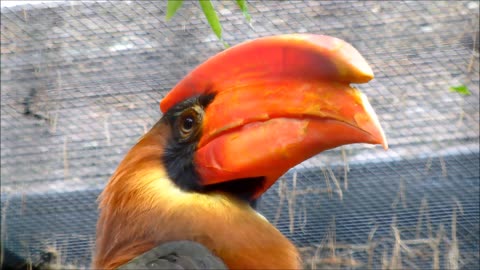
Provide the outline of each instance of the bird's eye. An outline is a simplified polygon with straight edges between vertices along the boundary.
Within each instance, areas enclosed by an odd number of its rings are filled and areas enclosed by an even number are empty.
[[[188,132],[191,131],[194,126],[195,120],[193,116],[188,116],[183,119],[183,124],[182,129],[184,132]]]
[[[185,139],[191,137],[192,133],[194,133],[196,128],[198,119],[197,118],[197,114],[195,110],[188,110],[184,112],[183,112],[179,119],[178,126],[180,133],[181,136]]]

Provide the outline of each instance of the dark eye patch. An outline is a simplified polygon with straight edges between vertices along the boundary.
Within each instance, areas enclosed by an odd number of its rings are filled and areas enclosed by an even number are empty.
[[[165,164],[169,177],[182,189],[190,191],[199,191],[203,188],[200,184],[200,180],[196,171],[193,159],[197,146],[199,140],[201,136],[201,129],[204,111],[213,100],[214,95],[210,94],[193,97],[179,103],[166,112],[162,121],[166,121],[172,130],[171,135],[164,150],[163,157],[163,163]]]

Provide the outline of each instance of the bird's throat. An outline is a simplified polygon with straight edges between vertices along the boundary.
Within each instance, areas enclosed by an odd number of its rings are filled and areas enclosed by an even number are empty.
[[[205,246],[217,256],[231,269],[271,269],[300,268],[300,263],[297,251],[293,244],[262,216],[252,209],[246,201],[237,199],[227,193],[213,192],[208,194],[191,192],[186,192],[180,189],[167,178],[160,178],[155,181],[144,181],[151,192],[141,194],[132,190],[127,192],[133,196],[128,197],[134,204],[117,207],[110,203],[102,210],[99,222],[101,237],[97,239],[97,247],[96,268],[115,268],[140,255],[144,252],[156,246],[169,241],[188,240],[199,242]],[[126,192],[124,189],[116,192]],[[151,170],[147,175],[152,175]]]

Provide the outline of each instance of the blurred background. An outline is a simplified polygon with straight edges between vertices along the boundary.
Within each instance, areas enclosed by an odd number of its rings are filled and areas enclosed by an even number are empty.
[[[379,146],[353,145],[328,151],[293,168],[264,195],[259,210],[300,248],[307,269],[479,269],[479,1],[247,1],[251,21],[247,22],[235,1],[213,1],[223,29],[223,40],[231,45],[262,36],[290,33],[310,33],[331,35],[345,40],[357,48],[370,64],[376,76],[373,81],[358,86],[369,98],[380,119],[391,148],[386,152]],[[184,76],[197,65],[225,48],[208,25],[197,1],[186,1],[171,20],[165,21],[167,1],[35,2],[2,1],[1,17],[1,230],[2,253],[7,249],[36,264],[45,253],[55,254],[55,261],[65,267],[88,268],[94,246],[97,207],[96,198],[127,151],[160,117],[159,101]]]

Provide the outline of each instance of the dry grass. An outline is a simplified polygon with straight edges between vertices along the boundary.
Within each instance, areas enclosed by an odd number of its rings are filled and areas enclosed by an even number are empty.
[[[315,245],[301,248],[300,251],[304,256],[304,266],[308,269],[372,269],[379,266],[374,266],[380,262],[380,268],[385,270],[402,269],[421,269],[423,268],[415,263],[419,259],[423,262],[430,261],[431,269],[460,269],[463,265],[458,245],[456,221],[457,223],[457,212],[462,209],[459,203],[452,209],[451,230],[451,238],[448,238],[445,233],[445,228],[443,224],[439,225],[435,233],[431,232],[428,237],[423,238],[418,235],[412,239],[402,239],[402,231],[397,225],[396,217],[393,219],[391,225],[391,238],[373,239],[378,226],[373,226],[371,231],[365,244],[353,244],[337,243],[335,235],[335,219],[334,217],[328,230],[326,239],[322,240],[319,245]],[[418,229],[422,222],[426,222],[429,232],[432,227],[428,215],[428,203],[424,199],[420,208],[417,227]],[[446,244],[449,248],[442,253],[441,244]],[[441,260],[442,256],[446,259],[442,267]],[[382,251],[378,251],[378,247],[383,247]],[[354,254],[361,255],[355,258]]]
[[[470,58],[469,63],[467,67],[467,72],[470,73],[472,72],[474,63],[476,59],[479,59],[479,52],[475,50],[479,41],[479,29],[480,27],[478,23],[478,13],[476,17],[476,18],[473,19],[473,26],[475,30],[472,33],[472,38],[473,42],[472,49],[472,53]]]
[[[396,209],[399,202],[401,203],[403,208],[407,208],[406,198],[405,193],[405,180],[402,178],[400,178],[400,180],[399,189],[396,197],[391,205],[392,209]]]
[[[350,169],[347,156],[346,151],[344,146],[341,147],[342,159],[344,163],[344,188],[346,192],[348,189],[348,173],[350,170]]]
[[[463,209],[459,201],[456,201],[453,210],[451,224],[451,232],[450,247],[446,256],[446,264],[448,269],[459,269],[460,258],[460,254],[458,246],[457,231],[457,210],[460,210],[461,214],[463,214]]]
[[[278,206],[272,224],[277,225],[280,218],[285,201],[287,202],[289,223],[289,229],[290,233],[294,233],[295,217],[297,202],[297,198],[302,196],[328,194],[331,199],[333,192],[337,194],[342,201],[343,197],[343,192],[340,183],[330,167],[322,170],[327,188],[315,188],[297,189],[297,171],[294,172],[292,178],[292,188],[288,189],[286,181],[288,179],[280,178],[277,190],[279,198]],[[302,222],[300,227],[304,227],[306,224],[307,216],[306,205],[302,203],[301,212]],[[330,183],[330,178],[334,184],[335,188],[334,189]]]
[[[448,175],[448,173],[445,161],[443,157],[441,156],[438,157],[439,161],[442,171],[442,175],[443,177],[447,177]],[[429,158],[426,163],[425,168],[425,172],[429,172],[430,169],[433,161],[433,157],[429,157]]]
[[[451,269],[460,269],[460,256],[456,234],[456,223],[457,211],[462,207],[457,201],[452,213],[451,228],[451,238],[446,237],[444,224],[438,224],[434,227],[431,220],[428,200],[424,197],[420,204],[417,217],[417,223],[414,229],[414,237],[406,239],[402,237],[402,228],[398,226],[396,216],[391,223],[391,237],[374,238],[379,225],[373,224],[365,243],[340,243],[336,242],[335,223],[335,217],[333,217],[325,238],[321,240],[319,244],[300,248],[304,261],[305,269],[357,269],[364,268],[371,269],[379,266],[383,269],[422,269],[418,264],[418,260],[422,260],[422,264],[429,261],[432,269],[446,268]],[[334,193],[343,199],[343,191],[339,181],[331,169],[327,168],[322,170],[324,176],[326,188],[317,188],[297,189],[297,172],[293,172],[291,189],[287,185],[287,179],[281,179],[278,186],[279,204],[273,222],[276,226],[281,216],[285,201],[288,206],[289,232],[294,234],[296,211],[301,211],[300,228],[305,227],[307,220],[307,213],[305,203],[297,204],[306,196],[329,194],[330,199]],[[401,179],[398,192],[391,206],[395,210],[399,204],[405,209],[408,207],[407,203],[408,199],[405,193],[405,180]],[[444,159],[440,159],[443,177],[447,175]],[[426,174],[430,169],[432,160],[428,160],[425,169]],[[448,244],[448,252],[441,248],[442,244]],[[344,184],[342,188],[347,189],[349,184]],[[441,257],[446,260],[442,267]],[[344,167],[346,173],[349,167]]]
[[[63,158],[64,176],[64,180],[68,180],[69,176],[70,176],[69,167],[68,150],[68,137],[66,136],[64,137],[63,152]]]

